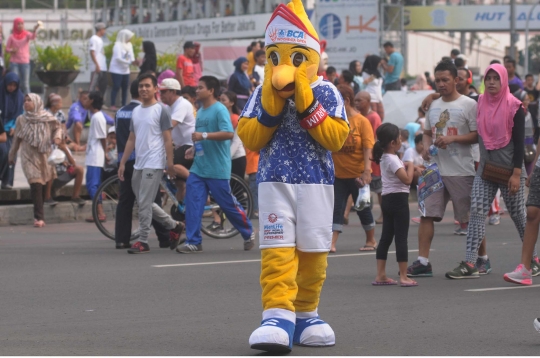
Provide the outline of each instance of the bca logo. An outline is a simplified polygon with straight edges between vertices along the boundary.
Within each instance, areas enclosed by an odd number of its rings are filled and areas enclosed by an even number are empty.
[[[287,30],[283,30],[283,29],[278,31],[278,38],[287,38],[304,39],[304,33],[303,31]]]

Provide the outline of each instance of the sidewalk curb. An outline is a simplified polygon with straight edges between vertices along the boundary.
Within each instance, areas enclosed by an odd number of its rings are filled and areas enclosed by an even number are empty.
[[[74,222],[85,222],[86,218],[91,216],[91,201],[86,201],[85,205],[81,207],[77,204],[69,202],[61,202],[56,205],[57,206],[51,207],[45,204],[44,209],[45,222],[48,224]],[[0,227],[15,225],[34,225],[33,204],[24,204],[20,205],[0,206]]]

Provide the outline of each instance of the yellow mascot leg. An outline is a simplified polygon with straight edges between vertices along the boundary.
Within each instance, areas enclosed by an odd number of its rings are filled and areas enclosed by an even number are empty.
[[[292,348],[296,317],[294,310],[294,303],[298,289],[296,282],[298,267],[298,255],[295,247],[288,248],[270,248],[261,250],[261,275],[260,280],[262,289],[263,319],[260,327],[255,330],[250,337],[249,341],[251,348],[262,350],[274,353],[289,353]]]
[[[316,253],[312,253],[302,252],[297,250],[299,265],[296,280],[298,287],[298,293],[294,304],[296,312],[296,325],[294,337],[294,344],[306,346],[318,347],[331,346],[335,345],[335,335],[331,327],[325,322],[319,318],[317,308],[319,303],[320,295],[326,276],[327,260],[328,252]]]

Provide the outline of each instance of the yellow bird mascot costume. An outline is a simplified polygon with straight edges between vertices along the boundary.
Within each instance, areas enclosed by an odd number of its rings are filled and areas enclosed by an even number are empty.
[[[331,152],[340,150],[348,135],[349,129],[342,97],[333,84],[317,76],[321,49],[317,34],[309,20],[300,0],[293,0],[286,6],[282,4],[276,8],[267,26],[265,37],[267,62],[263,84],[256,89],[246,104],[239,122],[238,134],[247,148],[260,152],[257,180],[259,187],[259,207],[261,262],[261,278],[263,313],[261,326],[252,333],[249,342],[252,348],[275,353],[289,353],[293,344],[318,347],[335,345],[335,335],[330,326],[320,318],[317,311],[322,287],[326,276],[327,256],[330,249],[334,198],[333,193],[334,169]]]

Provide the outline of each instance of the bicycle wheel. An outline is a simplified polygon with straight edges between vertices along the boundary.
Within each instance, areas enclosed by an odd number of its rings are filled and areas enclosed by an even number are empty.
[[[220,217],[221,225],[212,227],[214,220],[213,213],[209,210],[204,212],[201,229],[204,234],[216,239],[225,239],[233,237],[240,233],[238,230],[234,228],[224,213],[220,210],[218,205],[210,194],[210,203],[208,206],[217,207],[216,211]],[[249,187],[245,181],[236,175],[232,174],[230,182],[231,192],[237,201],[243,208],[247,217],[250,218],[253,213],[253,199]]]
[[[109,178],[102,183],[98,189],[92,203],[92,214],[96,225],[100,232],[108,238],[115,241],[116,210],[120,194],[120,182],[117,175],[114,176]],[[136,231],[138,227],[138,213],[137,204],[135,201],[133,211],[133,222],[132,227],[134,231],[131,236],[132,241],[137,235]],[[97,206],[100,202],[103,206],[103,210],[107,217],[107,221],[103,222],[99,221],[98,218]]]

